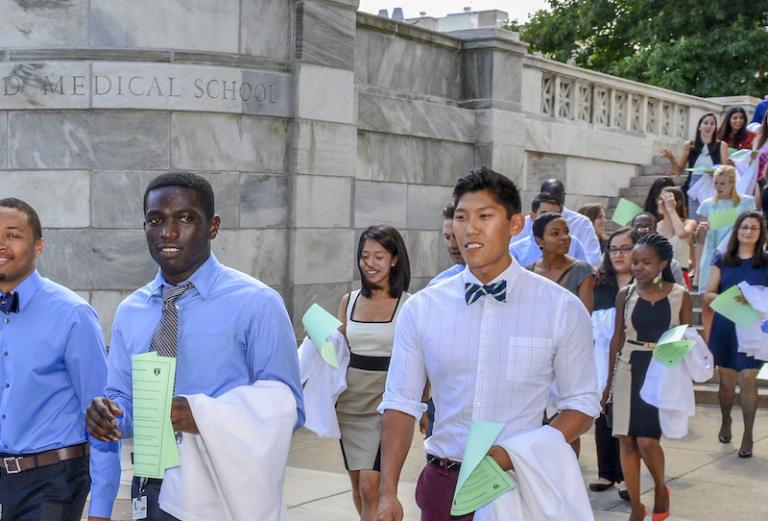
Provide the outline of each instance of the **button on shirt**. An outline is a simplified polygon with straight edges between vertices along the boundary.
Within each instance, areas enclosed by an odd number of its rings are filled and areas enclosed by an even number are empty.
[[[486,295],[470,306],[466,304],[464,294],[465,282],[480,284],[469,269],[447,281],[416,293],[403,307],[398,321],[386,388],[380,410],[392,409],[420,418],[426,406],[420,401],[425,382],[429,377],[436,412],[433,435],[425,441],[426,451],[437,456],[454,460],[462,459],[470,423],[475,419],[499,422],[505,425],[498,444],[518,433],[540,427],[543,413],[547,405],[550,384],[556,382],[560,396],[558,410],[572,409],[595,418],[600,411],[592,349],[592,337],[590,317],[579,300],[568,291],[545,279],[522,268],[513,259],[510,267],[492,282],[507,280],[507,302],[500,302]]]
[[[595,267],[601,266],[603,256],[597,236],[591,221],[586,216],[567,208],[563,207],[562,215],[565,219],[568,225],[571,236],[577,238],[585,249],[586,257],[585,261]],[[526,215],[524,228],[521,235],[532,235],[532,227],[533,221]]]
[[[90,442],[90,472],[92,480],[90,514],[99,517],[110,517],[113,503],[118,491],[120,474],[119,448],[117,443],[106,443],[87,437],[84,412],[93,398],[104,394],[107,378],[107,360],[102,331],[96,314],[86,301],[73,292],[41,276],[35,271],[14,289],[19,295],[19,312],[0,316],[0,453],[14,455],[32,454]]]
[[[290,387],[296,399],[298,418],[297,429],[303,424],[304,418],[296,342],[292,326],[283,302],[278,293],[254,278],[221,265],[212,253],[205,263],[187,280],[193,284],[176,302],[179,312],[177,355],[176,395],[201,394],[217,397],[238,386],[249,385],[258,380],[274,380],[283,382]],[[131,355],[148,352],[151,337],[161,317],[163,285],[167,285],[159,271],[154,280],[125,299],[118,308],[114,322],[110,351],[107,397],[117,402],[126,414],[118,420],[124,437],[132,436],[132,416]]]

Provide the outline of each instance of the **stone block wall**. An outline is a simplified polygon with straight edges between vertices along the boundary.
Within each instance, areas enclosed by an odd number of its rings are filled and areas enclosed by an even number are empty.
[[[83,294],[95,306],[108,333],[117,303],[129,292],[147,282],[156,272],[141,229],[143,189],[154,176],[169,170],[190,170],[206,176],[214,186],[223,228],[213,247],[222,262],[258,277],[281,292],[301,336],[300,317],[313,301],[334,312],[343,293],[359,285],[355,254],[358,236],[367,225],[390,224],[401,230],[407,242],[415,291],[451,263],[440,241],[441,210],[450,199],[455,180],[474,166],[485,165],[511,177],[523,191],[525,209],[544,178],[557,177],[567,182],[569,207],[615,195],[664,143],[680,143],[680,133],[698,114],[724,106],[530,57],[514,34],[490,28],[443,34],[356,12],[358,0],[45,0],[0,0],[0,197],[15,196],[28,200],[41,214],[47,246],[39,264],[42,273]],[[613,112],[599,116],[585,108],[584,85],[596,96],[609,93]],[[640,100],[659,99],[653,111],[634,116],[626,111]],[[638,121],[648,122],[656,133],[641,131]]]

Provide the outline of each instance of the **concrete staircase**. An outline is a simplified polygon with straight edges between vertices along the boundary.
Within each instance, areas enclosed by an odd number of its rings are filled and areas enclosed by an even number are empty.
[[[619,196],[610,199],[606,212],[611,217],[620,198],[624,198],[633,202],[642,207],[644,203],[651,185],[658,179],[671,176],[674,177],[668,160],[659,156],[655,156],[651,164],[641,167],[640,175],[631,179],[630,186],[625,188],[620,189]],[[675,183],[678,185],[682,184],[682,177]]]

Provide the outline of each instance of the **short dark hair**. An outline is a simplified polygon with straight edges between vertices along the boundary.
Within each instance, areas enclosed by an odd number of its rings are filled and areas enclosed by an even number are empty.
[[[532,227],[532,232],[535,238],[543,239],[545,229],[548,224],[553,221],[559,219],[565,219],[560,213],[548,212],[541,215],[534,220]]]
[[[480,167],[471,170],[468,174],[458,180],[453,192],[454,202],[455,206],[458,206],[459,199],[467,193],[482,191],[486,191],[490,193],[496,202],[504,207],[509,218],[521,212],[521,201],[519,192],[515,184],[507,177],[485,167]]]
[[[34,241],[36,241],[42,238],[42,226],[38,214],[29,204],[22,200],[12,197],[8,198],[0,199],[0,207],[5,208],[14,209],[26,214],[29,224],[32,229]]]
[[[541,192],[535,196],[531,204],[531,208],[532,212],[537,213],[542,203],[545,203],[557,205],[561,210],[563,206],[560,200],[555,196],[547,192]]]
[[[759,222],[760,230],[758,238],[752,258],[752,267],[757,268],[763,268],[768,266],[768,255],[765,251],[766,243],[766,222],[765,218],[761,212],[754,210],[750,210],[741,213],[737,218],[735,223],[725,252],[723,255],[723,262],[729,266],[739,266],[741,261],[738,252],[739,247],[738,230],[744,221],[749,218],[755,219]]]
[[[148,194],[152,191],[164,187],[176,187],[189,188],[195,191],[202,206],[207,219],[211,219],[215,216],[214,193],[211,185],[206,179],[199,175],[189,172],[168,172],[158,176],[150,182],[145,191],[143,200],[144,210],[146,214]]]
[[[399,298],[403,292],[408,290],[411,276],[409,260],[405,243],[400,233],[394,227],[383,225],[369,226],[361,235],[359,240],[356,259],[357,267],[361,277],[361,292],[366,299],[372,297],[372,289],[360,267],[360,261],[365,241],[372,240],[378,243],[393,256],[397,256],[398,262],[390,271],[389,275],[390,289],[390,297]]]
[[[453,219],[455,211],[455,206],[453,202],[450,202],[443,208],[442,212],[442,216],[444,220]]]
[[[547,180],[543,182],[540,188],[540,192],[544,192],[549,193],[553,195],[558,199],[561,206],[564,206],[566,193],[564,184],[558,179],[553,178]]]
[[[641,237],[636,242],[635,247],[642,246],[647,246],[654,249],[660,260],[667,261],[667,265],[663,270],[661,275],[663,281],[674,283],[676,282],[671,268],[671,264],[674,256],[674,248],[667,238],[657,233],[651,233]]]

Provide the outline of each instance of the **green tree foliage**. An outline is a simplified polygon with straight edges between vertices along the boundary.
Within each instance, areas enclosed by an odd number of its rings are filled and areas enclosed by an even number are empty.
[[[761,97],[768,92],[768,0],[549,0],[550,10],[537,12],[526,24],[520,27],[521,39],[529,43],[532,52],[540,52],[550,58],[626,78],[704,97],[748,94]]]

